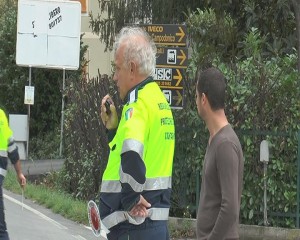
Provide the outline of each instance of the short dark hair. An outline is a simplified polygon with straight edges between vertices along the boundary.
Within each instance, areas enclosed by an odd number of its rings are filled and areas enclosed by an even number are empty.
[[[202,72],[198,71],[197,76],[197,90],[200,95],[203,93],[206,95],[212,109],[214,111],[225,108],[225,89],[226,87],[225,82],[225,78],[221,71],[215,67],[211,67],[203,71]]]

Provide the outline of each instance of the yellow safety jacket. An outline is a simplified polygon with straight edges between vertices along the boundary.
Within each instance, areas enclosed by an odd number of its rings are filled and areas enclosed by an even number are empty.
[[[125,221],[137,225],[143,223],[145,218],[134,218],[128,214],[128,209],[124,209],[126,205],[125,197],[131,192],[140,196],[140,193],[151,205],[149,212],[149,218],[153,220],[167,220],[169,215],[171,186],[171,180],[175,140],[175,135],[173,115],[164,95],[155,81],[150,77],[137,86],[128,93],[127,103],[123,107],[121,119],[117,130],[115,136],[109,144],[110,149],[110,153],[106,169],[103,175],[100,196],[100,214],[104,225],[109,229]],[[141,160],[136,162],[129,156],[138,156]],[[127,186],[128,193],[122,192],[125,188],[122,186]],[[131,206],[137,202],[133,202]]]
[[[18,150],[13,138],[13,133],[8,124],[8,121],[6,115],[2,109],[0,109],[0,175],[4,176],[6,175],[7,163],[7,158],[11,158],[10,159],[13,165],[14,164],[19,160],[19,157]]]

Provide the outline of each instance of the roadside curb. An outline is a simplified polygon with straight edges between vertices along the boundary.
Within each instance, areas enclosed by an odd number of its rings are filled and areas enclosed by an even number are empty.
[[[58,171],[62,169],[64,161],[64,159],[46,159],[42,160],[21,160],[22,171],[24,175],[28,176],[45,174],[46,173],[56,171]],[[14,169],[13,168],[13,167],[9,160],[8,163],[9,161],[8,168]]]
[[[273,239],[282,240],[300,240],[300,229],[291,229],[272,227],[268,227],[253,225],[248,225],[240,224],[240,240],[269,240]],[[181,218],[169,217],[169,223],[171,227],[171,228],[184,230],[189,229],[193,231],[194,231],[194,236],[196,236],[195,229],[196,231],[196,219]],[[190,238],[188,239],[192,239],[194,238]]]

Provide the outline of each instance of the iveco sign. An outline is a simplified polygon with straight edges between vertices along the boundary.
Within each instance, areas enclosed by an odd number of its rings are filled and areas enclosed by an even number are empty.
[[[152,24],[148,24],[150,25],[139,25],[142,27],[147,31],[152,38],[155,43],[159,45],[180,46],[186,46],[186,31],[187,33],[186,25],[163,24],[156,24],[158,25]]]

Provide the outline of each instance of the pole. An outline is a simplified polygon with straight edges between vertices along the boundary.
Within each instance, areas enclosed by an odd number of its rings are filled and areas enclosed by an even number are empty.
[[[296,223],[296,228],[299,228],[300,226],[300,195],[300,131],[298,131],[297,142],[298,140],[298,148],[297,165],[297,196],[297,209],[296,218],[297,216]]]
[[[267,179],[266,180],[267,172],[267,164],[268,163],[264,162],[264,225],[267,226],[268,226],[267,213],[267,181],[266,183]]]
[[[65,85],[65,67],[63,70],[63,80],[62,97],[62,102],[61,119],[61,128],[60,145],[60,157],[62,157],[63,143],[63,132],[64,116],[64,101]]]
[[[30,118],[30,104],[27,104],[28,110],[27,125],[27,145],[26,152],[27,160],[29,160],[29,134]],[[29,66],[29,86],[31,86],[32,72],[32,68],[33,67]]]
[[[264,189],[264,225],[267,226],[269,225],[267,218],[267,167],[269,160],[269,145],[267,140],[263,140],[260,145],[260,160],[263,164],[264,172],[263,171]]]

